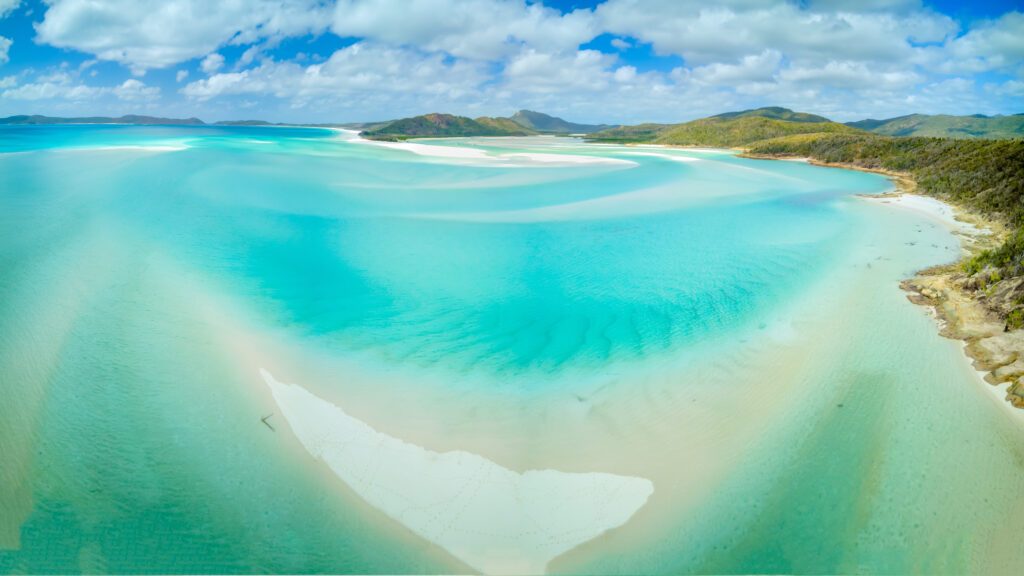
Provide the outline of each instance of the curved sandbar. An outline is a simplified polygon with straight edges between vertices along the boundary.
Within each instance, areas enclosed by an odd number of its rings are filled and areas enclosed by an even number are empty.
[[[314,458],[322,460],[363,499],[417,534],[438,545],[474,569],[487,573],[542,574],[551,559],[628,521],[653,492],[653,483],[647,479],[602,473],[570,473],[551,470],[529,470],[519,474],[478,455],[462,451],[437,453],[379,432],[298,385],[279,382],[263,368],[261,374],[295,435]]]

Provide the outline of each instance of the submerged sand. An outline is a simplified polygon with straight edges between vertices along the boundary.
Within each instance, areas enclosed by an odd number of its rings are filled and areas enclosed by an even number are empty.
[[[942,337],[964,341],[964,352],[985,383],[987,390],[1005,401],[1001,403],[1019,421],[1024,422],[1024,413],[1016,409],[1024,407],[1024,330],[1008,330],[1005,321],[981,302],[967,287],[969,280],[961,271],[958,263],[929,268],[902,282],[900,286],[911,294],[907,297],[911,302],[932,308],[939,323]],[[995,243],[1001,235],[999,224],[972,213],[965,212],[934,198],[907,193],[872,200],[923,215],[941,224],[960,237],[964,255],[968,256]]]

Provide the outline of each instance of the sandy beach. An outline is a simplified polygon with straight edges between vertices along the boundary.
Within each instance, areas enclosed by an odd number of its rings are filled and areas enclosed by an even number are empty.
[[[943,336],[964,341],[964,358],[974,366],[978,382],[985,394],[997,399],[1001,408],[1019,423],[1024,424],[1024,411],[1013,404],[1011,389],[1017,377],[1024,376],[1024,366],[1017,363],[1020,352],[1024,349],[1024,334],[1004,332],[1004,323],[973,298],[963,293],[954,282],[957,272],[956,266],[948,266],[924,271],[903,283],[904,289],[911,292],[911,302],[931,307]],[[944,226],[960,238],[963,246],[961,259],[977,252],[981,247],[991,245],[1003,233],[1001,225],[975,214],[967,213],[935,198],[909,193],[876,198],[862,197],[869,201],[920,214]]]

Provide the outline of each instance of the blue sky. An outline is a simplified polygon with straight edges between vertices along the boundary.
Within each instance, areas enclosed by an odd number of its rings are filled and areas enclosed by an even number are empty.
[[[790,2],[665,0],[91,0],[0,0],[0,114],[117,115],[127,113],[198,117],[208,120],[252,118],[299,122],[375,120],[439,111],[468,115],[507,115],[523,107],[588,122],[680,121],[731,110],[776,104],[844,120],[914,113],[1024,113],[1024,5],[1011,1],[972,2],[903,0],[795,0]]]

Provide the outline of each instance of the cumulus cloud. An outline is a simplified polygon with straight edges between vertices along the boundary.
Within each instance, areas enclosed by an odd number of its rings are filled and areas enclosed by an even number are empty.
[[[0,0],[0,19],[5,17],[16,9],[20,4],[20,0]]]
[[[693,69],[691,74],[693,79],[710,84],[717,84],[734,85],[747,82],[761,82],[773,80],[777,70],[782,61],[782,54],[776,50],[765,50],[758,54],[744,56],[737,63],[713,63]]]
[[[903,12],[867,10],[858,7],[860,3],[848,2],[841,12],[826,5],[819,8],[813,2],[808,8],[792,3],[771,3],[736,0],[712,3],[694,0],[610,0],[597,8],[596,15],[603,30],[651,43],[659,53],[676,54],[697,65],[732,60],[767,50],[775,50],[793,58],[816,59],[850,59],[875,61],[907,57],[913,48],[912,42],[940,42],[956,30],[956,23],[946,16],[923,9]]]
[[[997,84],[990,87],[994,92],[1001,95],[1024,98],[1024,81],[1010,80],[1001,84]]]
[[[9,50],[14,41],[0,35],[0,64],[8,63],[9,59]]]
[[[212,74],[222,68],[225,60],[223,56],[218,53],[211,53],[203,59],[200,65],[201,70],[208,75]]]
[[[942,59],[942,68],[946,71],[968,71],[979,72],[1012,68],[1021,66],[1024,61],[1024,12],[1010,12],[997,19],[976,24],[975,28],[953,41],[944,49],[939,50],[936,56]]]
[[[239,72],[220,73],[188,84],[180,91],[187,97],[198,100],[207,100],[218,96],[246,94],[269,94],[279,98],[290,98],[299,107],[315,99],[327,99],[336,103],[354,104],[363,103],[359,98],[386,99],[398,96],[410,99],[433,97],[443,100],[455,101],[474,91],[486,77],[482,68],[470,62],[450,61],[440,54],[428,54],[409,49],[389,47],[368,43],[357,43],[334,52],[325,62],[304,67],[296,63],[265,60],[258,66]]]
[[[330,8],[318,0],[226,0],[213,2],[206,0],[48,0],[49,5],[42,22],[36,25],[38,41],[58,47],[69,48],[94,55],[100,59],[120,62],[138,71],[150,68],[161,68],[207,54],[226,44],[246,44],[265,39],[271,39],[322,31],[330,20]]]
[[[111,89],[111,91],[119,100],[132,101],[150,100],[159,96],[160,90],[158,87],[151,87],[146,85],[140,81],[135,79],[128,79],[120,85]]]
[[[621,38],[614,38],[609,42],[613,47],[619,50],[624,50],[629,49],[633,45],[628,41]]]
[[[5,89],[0,96],[10,100],[55,100],[78,101],[88,100],[110,95],[124,101],[137,101],[150,100],[159,96],[160,88],[148,86],[136,79],[128,79],[119,85],[111,87],[100,87],[83,84],[72,74],[61,71],[38,76],[30,82],[18,85],[13,77],[7,77],[0,87]]]
[[[135,74],[196,59],[204,77],[188,82],[188,69],[179,69],[174,77],[191,106],[266,105],[318,110],[325,119],[348,109],[359,117],[391,117],[434,110],[476,114],[531,107],[593,121],[681,120],[730,108],[777,104],[847,119],[864,113],[876,115],[942,110],[956,105],[989,111],[977,74],[987,73],[984,91],[1006,109],[1024,78],[1024,16],[1019,11],[963,26],[917,0],[808,0],[781,2],[754,0],[607,0],[593,8],[562,12],[533,0],[45,0],[48,8],[36,28],[38,42],[82,52],[93,58],[121,63]],[[79,84],[76,78],[66,83],[37,79],[3,90],[81,98],[105,96],[138,101],[161,97],[143,82],[100,89]],[[352,44],[325,57],[316,45],[300,52],[278,50],[284,38],[334,33]],[[598,37],[610,38],[607,53],[587,43]],[[666,59],[645,60],[647,50]],[[18,3],[0,0],[0,10]],[[231,66],[226,68],[224,54],[232,54]]]
[[[94,98],[102,93],[101,89],[87,86],[76,82],[69,73],[59,72],[38,77],[32,82],[7,89],[2,94],[2,98],[18,100],[33,100],[56,99],[79,100]]]
[[[539,3],[528,4],[517,0],[391,0],[338,0],[332,28],[337,35],[358,37],[391,44],[416,47],[428,51],[443,51],[455,56],[476,59],[494,59],[517,52],[523,44],[542,51],[574,50],[597,34],[592,13],[588,10],[577,10],[564,15]]]
[[[823,66],[811,67],[792,67],[782,70],[778,76],[781,81],[823,86],[835,89],[849,89],[853,90],[868,88],[875,90],[882,88],[891,89],[907,88],[923,80],[922,76],[911,71],[899,70],[888,70],[869,67],[863,63],[844,61],[832,61]]]
[[[610,65],[616,61],[616,57],[594,50],[583,50],[570,54],[552,54],[529,49],[515,56],[505,67],[504,78],[507,86],[519,91],[530,92],[600,91],[606,88],[611,78]]]

